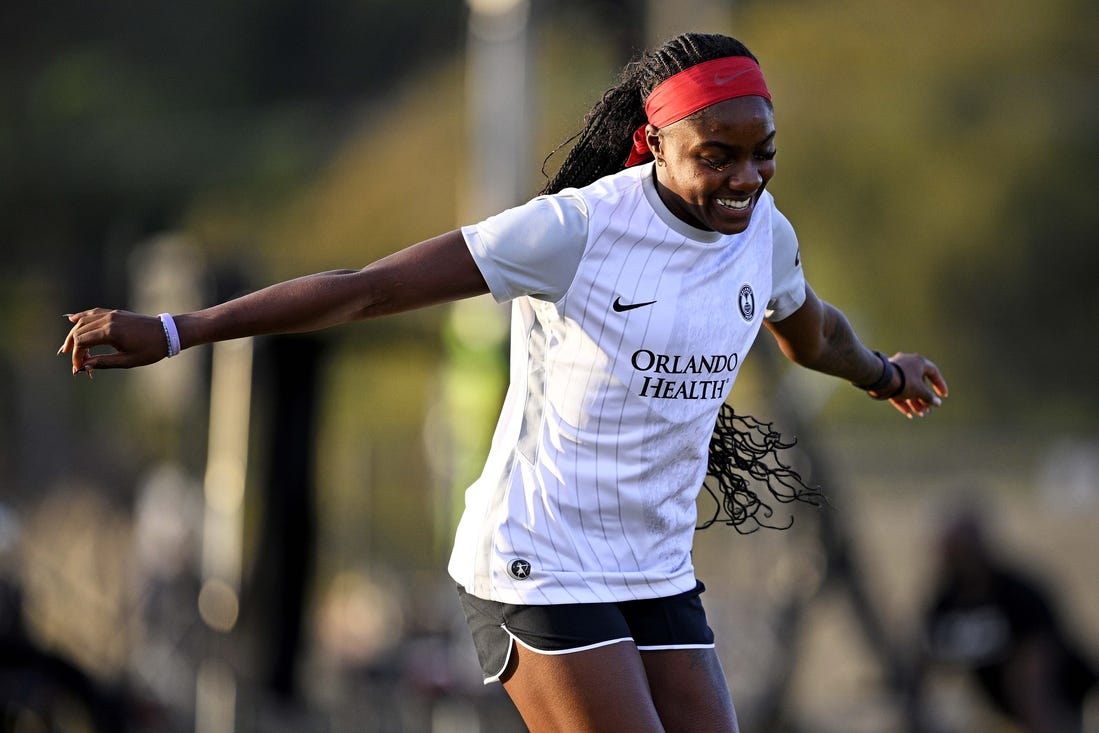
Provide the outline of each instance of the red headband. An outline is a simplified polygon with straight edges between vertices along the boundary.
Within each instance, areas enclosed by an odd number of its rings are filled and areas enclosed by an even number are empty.
[[[733,56],[714,59],[698,64],[674,75],[658,85],[647,98],[645,105],[647,123],[659,128],[674,123],[704,108],[725,100],[747,96],[759,96],[772,100],[758,64],[747,56]],[[646,139],[646,125],[642,124],[633,135],[633,145],[626,163],[626,167],[640,164],[652,158]]]

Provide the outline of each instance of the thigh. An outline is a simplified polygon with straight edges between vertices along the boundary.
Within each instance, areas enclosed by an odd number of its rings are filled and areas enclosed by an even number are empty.
[[[711,648],[646,650],[640,653],[651,692],[652,699],[665,730],[671,733],[686,731],[693,733],[713,732],[735,733],[739,730],[734,707],[723,670],[715,650]]]
[[[615,731],[658,732],[664,729],[650,693],[646,668],[636,647],[631,641],[626,640],[582,651],[554,654],[538,653],[517,642],[507,669],[502,677],[504,687],[532,732],[548,731],[593,732]]]

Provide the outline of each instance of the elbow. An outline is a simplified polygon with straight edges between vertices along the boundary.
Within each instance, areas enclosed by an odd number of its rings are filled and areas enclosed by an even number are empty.
[[[828,350],[825,341],[819,341],[807,342],[803,341],[796,344],[788,342],[781,345],[781,350],[788,359],[799,366],[811,369],[815,369],[824,362]]]
[[[787,359],[800,366],[812,369],[818,369],[832,357],[835,348],[829,333],[818,320],[806,323],[785,324],[781,327],[772,325],[770,329],[780,350]]]
[[[344,319],[349,322],[361,321],[376,318],[397,312],[401,309],[394,304],[394,291],[400,288],[393,284],[383,285],[377,273],[372,270],[371,265],[359,270],[340,271],[337,275],[346,290],[343,300],[345,304]]]

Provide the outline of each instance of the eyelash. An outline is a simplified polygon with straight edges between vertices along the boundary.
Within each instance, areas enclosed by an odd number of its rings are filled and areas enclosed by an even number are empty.
[[[722,171],[732,165],[733,161],[720,161],[722,162],[712,161],[704,157],[701,159],[708,167],[716,171]],[[772,150],[765,153],[757,154],[754,157],[758,160],[768,161],[773,160],[776,156],[777,151]]]

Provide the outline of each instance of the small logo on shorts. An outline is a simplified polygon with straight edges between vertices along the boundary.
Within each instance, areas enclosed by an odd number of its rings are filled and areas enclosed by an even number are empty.
[[[532,568],[531,563],[523,559],[515,559],[510,562],[507,567],[507,571],[510,577],[516,580],[523,580],[529,578]]]
[[[738,303],[740,312],[745,321],[752,321],[755,313],[755,301],[754,292],[750,284],[744,284],[740,289],[738,296]]]

